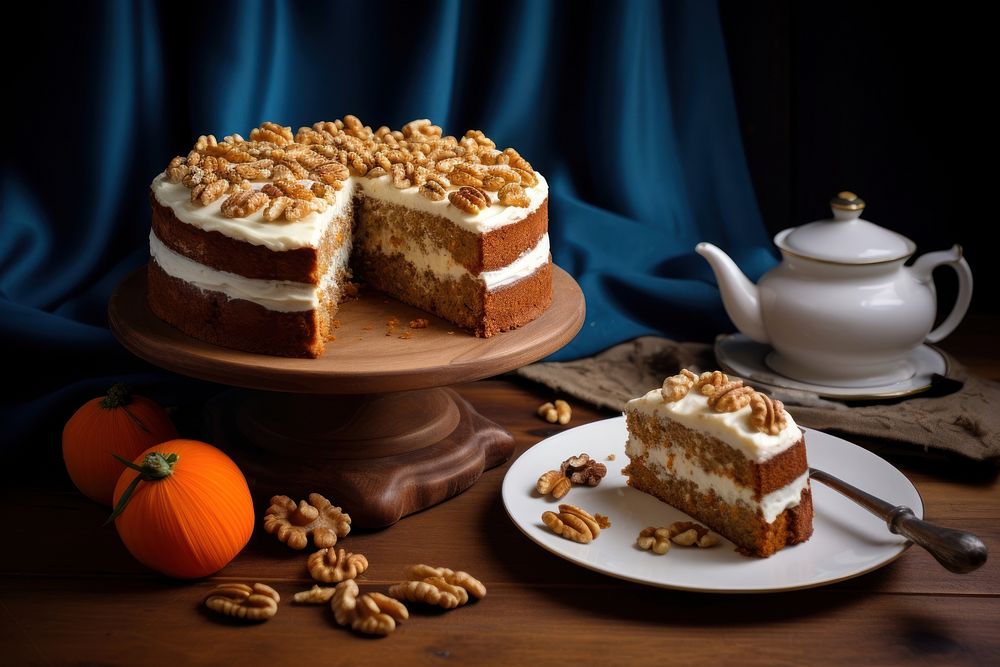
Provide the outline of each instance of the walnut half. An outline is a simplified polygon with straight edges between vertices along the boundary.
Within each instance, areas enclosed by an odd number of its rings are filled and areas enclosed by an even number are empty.
[[[337,584],[330,602],[335,620],[339,625],[348,626],[360,633],[385,636],[391,633],[396,628],[396,621],[408,619],[409,615],[405,606],[399,601],[380,593],[360,594],[359,588],[352,578]]]
[[[212,611],[219,614],[252,621],[264,621],[273,617],[277,612],[277,607],[280,597],[274,589],[264,584],[256,583],[251,586],[240,583],[230,583],[218,586],[212,589],[204,600],[204,605]]]
[[[561,465],[560,469],[570,480],[573,484],[584,484],[588,486],[597,486],[601,481],[607,472],[607,468],[604,464],[592,459],[587,453],[581,453],[580,455],[566,459]]]
[[[277,535],[278,539],[294,549],[300,550],[306,548],[311,534],[314,545],[318,548],[328,548],[334,546],[339,538],[345,537],[350,531],[351,520],[349,515],[318,493],[311,493],[307,501],[303,500],[297,504],[287,496],[279,495],[271,498],[271,505],[266,512],[264,526],[266,532]]]

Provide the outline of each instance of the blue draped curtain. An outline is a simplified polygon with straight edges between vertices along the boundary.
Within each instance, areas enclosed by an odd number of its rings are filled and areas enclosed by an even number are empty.
[[[550,227],[554,260],[578,279],[587,296],[587,320],[582,333],[553,359],[577,358],[646,333],[698,340],[730,328],[707,265],[691,251],[699,240],[710,240],[728,249],[752,277],[774,264],[744,160],[717,8],[713,2],[486,2],[320,3],[275,0],[267,2],[179,2],[31,3],[16,10],[7,31],[29,30],[38,43],[24,52],[9,38],[2,48],[13,79],[7,100],[0,208],[0,334],[7,355],[28,361],[33,372],[7,380],[3,405],[4,439],[22,440],[54,415],[63,423],[67,408],[124,376],[174,398],[193,384],[137,361],[117,344],[106,325],[106,304],[118,281],[146,261],[149,220],[148,184],[173,155],[185,153],[199,133],[244,133],[265,119],[296,127],[353,113],[369,124],[396,126],[426,116],[452,134],[480,128],[500,144],[517,147],[550,182]]]

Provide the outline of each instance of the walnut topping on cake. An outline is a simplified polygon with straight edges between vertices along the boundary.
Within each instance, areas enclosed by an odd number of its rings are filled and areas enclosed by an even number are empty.
[[[787,425],[787,414],[784,410],[782,402],[760,393],[756,392],[750,399],[751,415],[750,421],[752,427],[758,431],[772,435],[778,435]]]
[[[666,402],[671,402],[679,400],[686,396],[698,378],[694,373],[687,369],[682,369],[679,374],[665,378],[661,391],[663,398]]]
[[[735,412],[750,405],[750,427],[756,431],[777,436],[787,425],[787,416],[782,403],[743,384],[742,380],[729,378],[725,373],[718,371],[704,372],[699,376],[687,369],[682,369],[678,374],[665,379],[661,391],[662,400],[667,403],[672,403],[685,398],[692,389],[707,397],[707,407],[717,412]]]
[[[418,188],[421,195],[432,201],[445,201],[473,215],[495,203],[486,191],[497,192],[501,206],[529,207],[531,199],[525,189],[539,184],[531,164],[512,148],[498,150],[495,143],[479,130],[470,130],[460,139],[442,134],[442,130],[425,118],[409,122],[399,132],[383,126],[374,131],[350,114],[342,120],[320,122],[292,133],[292,129],[269,121],[250,131],[248,140],[235,133],[218,142],[214,135],[201,136],[187,155],[174,157],[165,169],[166,179],[192,189],[191,201],[204,207],[222,198],[223,213],[229,217],[244,217],[262,209],[265,222],[293,221],[325,208],[334,199],[317,194],[313,185],[319,183],[335,191],[342,189],[344,181],[352,175],[374,178],[389,176],[397,189]]]

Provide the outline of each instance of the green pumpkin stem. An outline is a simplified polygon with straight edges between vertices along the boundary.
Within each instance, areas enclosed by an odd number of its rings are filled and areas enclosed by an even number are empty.
[[[121,408],[130,419],[143,431],[147,433],[152,433],[149,429],[127,406],[132,403],[132,393],[131,388],[127,383],[121,382],[112,386],[108,391],[105,397],[101,400],[100,405],[103,409],[111,410]]]
[[[179,456],[173,453],[165,454],[157,452],[153,452],[146,455],[141,466],[134,463],[112,452],[112,456],[129,468],[139,473],[131,482],[120,498],[112,513],[105,522],[104,525],[111,523],[124,511],[140,481],[148,481],[152,482],[161,480],[171,475],[175,464],[179,461]]]

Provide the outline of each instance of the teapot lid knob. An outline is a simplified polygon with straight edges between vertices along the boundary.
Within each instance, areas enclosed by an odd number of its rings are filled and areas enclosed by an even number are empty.
[[[843,211],[855,211],[860,212],[865,208],[865,204],[864,200],[854,193],[849,191],[842,191],[830,200],[830,205],[832,209]]]

